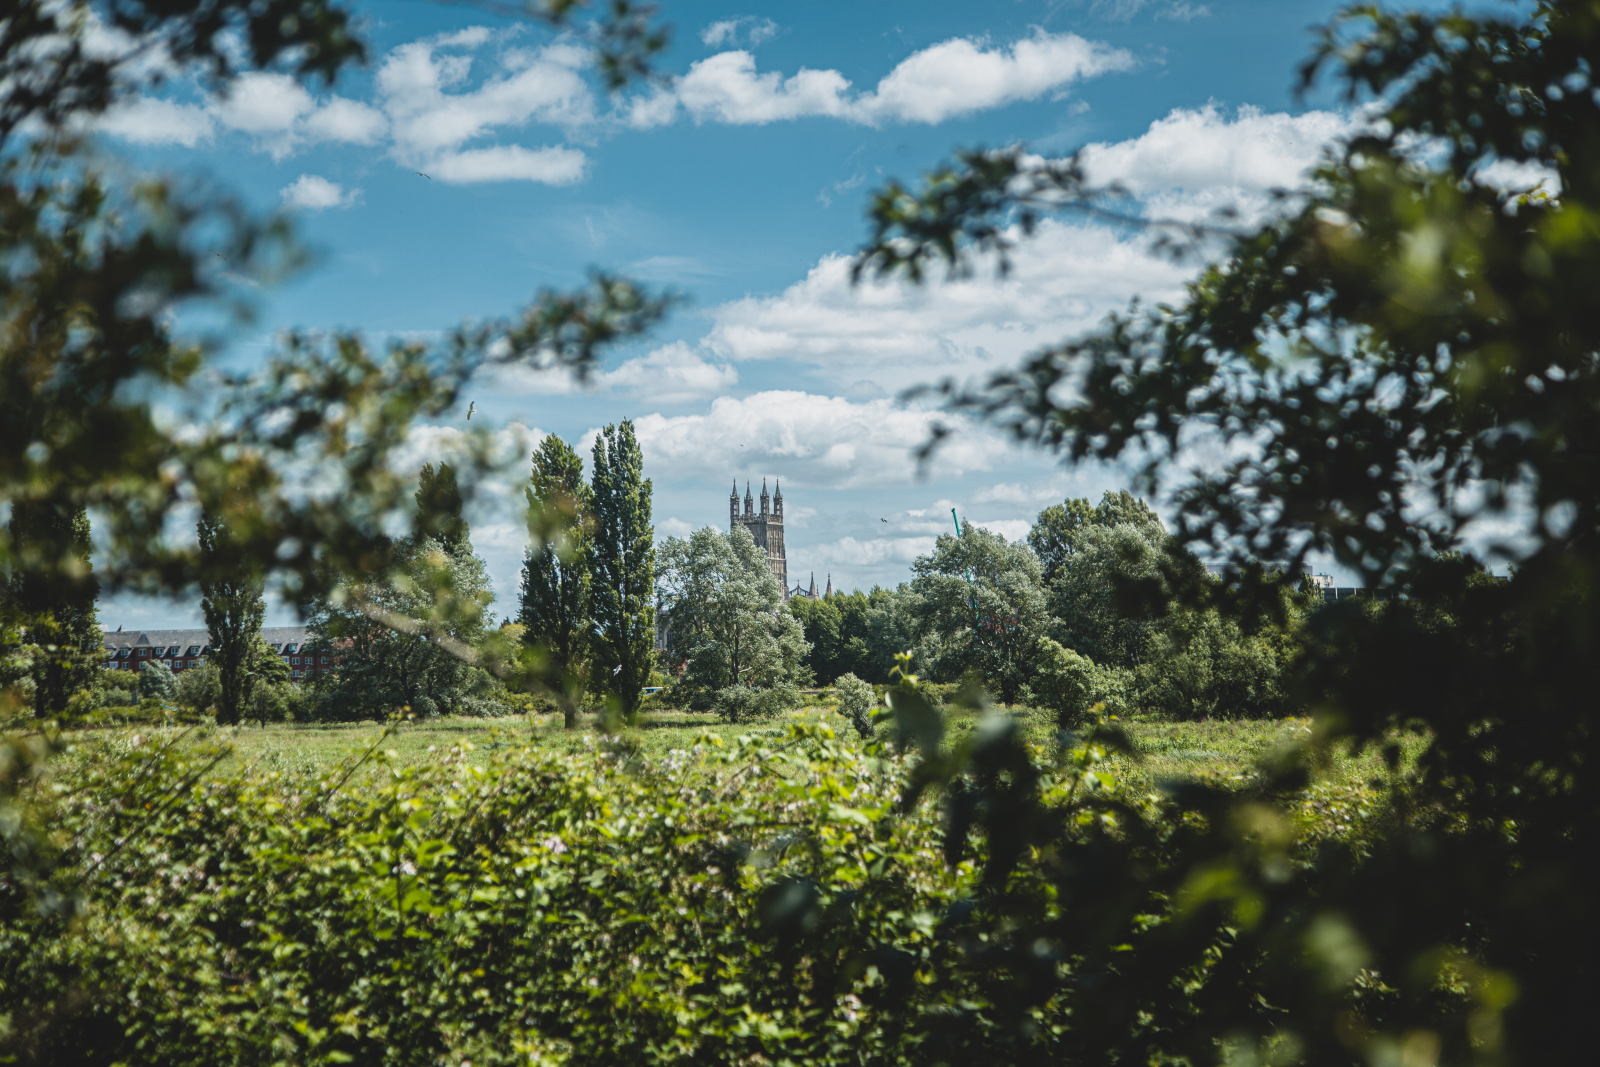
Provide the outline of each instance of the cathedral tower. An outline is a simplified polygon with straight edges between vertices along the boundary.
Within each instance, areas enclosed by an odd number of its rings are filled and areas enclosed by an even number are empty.
[[[780,484],[774,495],[770,496],[764,478],[758,514],[755,509],[748,481],[744,502],[743,515],[739,513],[736,479],[730,499],[730,533],[737,524],[742,524],[749,530],[757,547],[766,552],[772,574],[784,591],[784,598],[788,599],[787,572],[783,525],[783,500]]]

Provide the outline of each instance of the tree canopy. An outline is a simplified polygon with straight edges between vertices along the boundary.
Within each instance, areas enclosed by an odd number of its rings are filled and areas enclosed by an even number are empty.
[[[1373,102],[1372,122],[1332,152],[1311,183],[1263,225],[1238,232],[1175,306],[1120,316],[1089,338],[1052,347],[973,392],[948,384],[949,399],[1070,460],[1126,461],[1138,468],[1141,491],[1170,499],[1180,541],[1236,568],[1223,584],[1164,567],[1167,594],[1188,605],[1218,604],[1237,617],[1283,612],[1283,583],[1316,551],[1391,598],[1379,611],[1356,600],[1326,605],[1309,620],[1295,682],[1318,710],[1319,729],[1302,760],[1322,759],[1333,745],[1393,747],[1396,731],[1421,731],[1429,739],[1415,775],[1387,799],[1389,826],[1362,850],[1285,868],[1267,826],[1275,786],[1236,797],[1202,791],[1177,796],[1212,828],[1166,854],[1190,878],[1182,920],[1161,935],[1138,934],[1101,994],[1076,986],[1074,1020],[1124,1020],[1077,1045],[1083,1055],[1216,1057],[1217,1042],[1263,1059],[1290,1041],[1301,1062],[1339,1062],[1425,1038],[1438,1062],[1553,1062],[1587,1055],[1582,992],[1594,979],[1595,917],[1582,889],[1595,881],[1595,735],[1591,725],[1600,533],[1600,484],[1587,475],[1600,447],[1593,411],[1600,398],[1600,319],[1587,310],[1600,269],[1600,115],[1590,83],[1600,10],[1575,0],[1484,13],[1351,10],[1328,27],[1302,74],[1305,86],[1331,71],[1354,102]],[[934,263],[1005,251],[1042,212],[1093,207],[1115,192],[1090,188],[1076,159],[1040,162],[1019,152],[966,154],[915,191],[893,184],[874,201],[875,232],[858,269],[921,275]],[[1059,944],[1064,955],[1095,952],[1076,931],[1000,918],[1019,897],[999,892],[981,927],[1014,947]],[[973,769],[988,804],[988,841],[1016,841],[1021,800]],[[1186,1005],[1165,1002],[1158,985],[1200,964],[1209,951],[1202,992]],[[1553,194],[1494,185],[1494,163],[1550,177]],[[1167,462],[1197,438],[1228,458],[1201,470]],[[1066,871],[1047,876],[1063,899],[1088,890]],[[1505,581],[1479,581],[1480,564],[1517,563]],[[1093,865],[1132,878],[1137,867],[1106,858]],[[1212,921],[1230,929],[1220,942],[1200,933]],[[1145,1025],[1127,1013],[1145,995]],[[1103,838],[1075,847],[1120,850]]]
[[[784,606],[781,586],[773,575],[766,556],[745,527],[737,524],[728,535],[709,527],[695,531],[688,539],[669,538],[661,545],[661,605],[665,652],[670,661],[683,669],[680,682],[691,700],[709,706],[720,691],[736,686],[763,689],[792,686],[800,680],[801,662],[809,650],[801,624]]]

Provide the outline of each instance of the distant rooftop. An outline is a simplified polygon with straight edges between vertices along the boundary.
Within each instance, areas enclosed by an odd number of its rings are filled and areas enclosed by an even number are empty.
[[[212,642],[206,628],[186,628],[182,629],[170,629],[104,630],[104,644],[107,649],[149,647],[207,647]],[[304,626],[262,627],[261,634],[268,644],[280,649],[285,644],[301,645],[311,640],[309,628]]]

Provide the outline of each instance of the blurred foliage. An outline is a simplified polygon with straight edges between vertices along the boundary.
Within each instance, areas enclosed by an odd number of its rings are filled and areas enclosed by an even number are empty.
[[[1595,975],[1596,916],[1585,891],[1598,877],[1592,704],[1600,532],[1595,409],[1600,400],[1600,318],[1588,311],[1600,270],[1600,113],[1590,67],[1600,45],[1600,6],[1571,0],[1490,12],[1350,10],[1330,24],[1302,74],[1305,87],[1330,71],[1373,120],[1330,153],[1307,189],[1283,199],[1265,225],[1239,230],[1178,305],[1120,317],[1090,338],[1048,349],[973,392],[948,383],[947,398],[1068,459],[1131,463],[1143,491],[1171,500],[1182,544],[1232,568],[1220,585],[1178,565],[1162,566],[1163,596],[1244,628],[1289,614],[1286,581],[1314,551],[1356,573],[1375,596],[1324,605],[1306,621],[1292,687],[1315,713],[1318,729],[1260,798],[1178,793],[1197,818],[1169,838],[1160,865],[1138,863],[1136,822],[1077,862],[1051,825],[1027,821],[1035,791],[985,793],[986,833],[1062,859],[1033,896],[991,860],[993,895],[971,927],[986,947],[969,958],[1032,1005],[1070,997],[1077,1059],[1129,1061],[1543,1063],[1585,1059],[1592,1040],[1581,1022]],[[859,268],[923,274],[932,261],[960,268],[1026,234],[1029,211],[1094,206],[1075,161],[1036,164],[1020,153],[965,156],[916,195],[891,187],[874,207],[878,231]],[[1388,796],[1377,832],[1355,852],[1321,852],[1303,869],[1290,862],[1283,811],[1274,798],[1337,745],[1392,747],[1396,730],[1426,735],[1416,778]],[[1141,929],[1124,913],[1064,909],[1073,926],[1054,925],[1045,900],[1078,900],[1088,868],[1099,879],[1170,891],[1175,921]],[[954,1027],[969,1058],[1020,1061],[1039,1024],[1018,1013],[999,1028]],[[1094,959],[1100,981],[1067,980],[1043,960]],[[1193,442],[1224,459],[1203,469],[1169,461]],[[1506,580],[1483,575],[1483,562],[1516,560]]]
[[[435,343],[397,342],[376,352],[354,334],[284,337],[262,371],[242,378],[217,367],[218,341],[174,333],[181,315],[245,320],[253,290],[296,271],[306,260],[284,218],[254,216],[226,193],[199,182],[133,176],[82,135],[107,108],[166,79],[194,76],[219,93],[243,70],[271,69],[328,82],[366,54],[343,7],[321,0],[176,0],[159,3],[22,1],[0,23],[0,327],[0,496],[17,516],[90,514],[96,526],[96,577],[105,591],[181,592],[221,570],[254,570],[303,605],[342,582],[382,575],[395,563],[394,525],[414,526],[407,472],[392,460],[416,422],[452,412],[475,373],[502,365],[560,368],[585,376],[606,346],[638,335],[659,320],[671,302],[604,273],[572,292],[543,292],[521,314],[464,324]],[[72,553],[41,552],[9,525],[0,535],[0,571],[35,586],[86,581]],[[600,15],[618,46],[600,65],[641,74],[650,45],[639,8],[612,3]],[[196,503],[204,505],[229,535],[208,554],[173,534],[172,518]],[[456,474],[465,495],[493,468],[487,431],[475,431]],[[556,26],[568,26],[588,5],[560,2],[531,12]],[[34,626],[70,626],[7,600],[7,613]],[[497,653],[482,661],[502,670],[515,661]],[[47,707],[65,698],[52,683],[44,690]]]

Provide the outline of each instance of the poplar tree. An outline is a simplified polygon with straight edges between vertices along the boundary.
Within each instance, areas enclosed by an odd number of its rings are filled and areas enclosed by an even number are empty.
[[[470,532],[463,514],[463,500],[454,469],[447,463],[441,462],[436,470],[431,463],[422,466],[415,498],[418,507],[417,528],[419,539],[431,538],[439,542],[453,557],[471,553]]]
[[[259,638],[264,616],[263,580],[232,548],[228,530],[220,512],[203,510],[197,525],[201,559],[201,603],[211,644],[208,660],[217,666],[219,682],[217,721],[220,726],[240,723],[243,708],[249,704],[253,689],[252,650]]]
[[[565,728],[575,728],[578,708],[571,695],[581,678],[593,627],[590,606],[592,494],[584,480],[581,456],[558,436],[548,435],[533,455],[530,483],[526,490],[530,544],[523,568],[518,622],[524,627],[523,642],[545,650],[551,682],[561,701]]]
[[[593,450],[592,497],[594,532],[591,560],[591,598],[594,623],[594,661],[599,681],[617,698],[625,720],[635,715],[653,663],[654,633],[654,574],[655,554],[651,513],[652,482],[642,477],[642,457],[630,419],[607,427],[596,439]]]
[[[103,639],[98,626],[95,606],[99,588],[91,562],[91,528],[85,509],[51,502],[35,503],[14,502],[8,529],[14,560],[7,592],[12,608],[25,623],[32,648],[36,714],[63,712],[75,683],[84,679]]]

